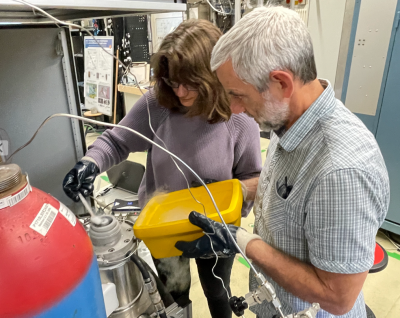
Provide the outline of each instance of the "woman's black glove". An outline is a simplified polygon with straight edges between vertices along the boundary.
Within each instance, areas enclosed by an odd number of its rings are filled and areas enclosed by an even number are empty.
[[[234,255],[239,252],[226,229],[224,227],[222,223],[216,222],[193,210],[189,215],[189,221],[193,224],[201,228],[209,237],[206,235],[194,241],[190,242],[178,241],[175,246],[179,250],[183,251],[183,256],[189,258],[210,258],[215,256],[213,249],[219,257],[228,257]],[[228,225],[229,229],[236,241],[236,234],[238,229],[240,228],[233,225]],[[210,238],[211,238],[213,246],[211,248]]]
[[[192,242],[188,242],[178,241],[175,245],[175,247],[183,252],[183,256],[189,258],[210,258],[215,257],[215,252],[220,257],[228,257],[240,252],[222,223],[216,222],[193,210],[189,215],[189,221],[193,224],[201,228],[204,232],[208,234]],[[240,249],[246,255],[247,244],[254,240],[263,240],[259,235],[249,233],[243,228],[228,224],[228,227]],[[211,248],[210,238],[212,242],[212,246]]]
[[[96,177],[99,172],[99,169],[95,163],[91,161],[85,160],[80,160],[74,167],[65,177],[63,181],[63,189],[66,195],[76,202],[80,201],[79,200],[78,191],[85,197],[87,197],[93,193],[94,188],[93,183]]]

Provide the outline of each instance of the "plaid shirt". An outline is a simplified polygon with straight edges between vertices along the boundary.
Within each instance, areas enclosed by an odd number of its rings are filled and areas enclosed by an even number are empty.
[[[325,271],[337,273],[360,273],[370,269],[374,260],[375,236],[387,213],[389,202],[389,181],[386,167],[379,148],[374,137],[359,119],[346,108],[339,100],[335,99],[333,90],[329,83],[321,80],[325,90],[320,96],[283,136],[272,135],[264,168],[260,177],[254,208],[255,218],[255,227],[254,232],[260,235],[266,243],[285,253]],[[282,288],[265,274],[268,281],[274,285],[278,298],[282,301],[284,315],[303,310],[311,305]],[[366,317],[365,302],[361,291],[351,312],[339,317],[354,318]],[[265,302],[251,308],[259,317],[271,317],[277,313],[271,303]],[[287,176],[287,184],[294,186],[286,200],[277,194],[279,188],[283,183]],[[337,317],[322,310],[318,314],[318,318]],[[256,289],[257,283],[250,274],[250,290]]]

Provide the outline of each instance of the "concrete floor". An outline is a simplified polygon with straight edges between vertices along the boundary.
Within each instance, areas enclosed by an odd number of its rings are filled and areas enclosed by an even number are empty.
[[[373,311],[377,318],[400,318],[400,254],[387,238],[382,233],[378,232],[376,239],[388,252],[389,256],[389,263],[386,269],[381,272],[368,275],[365,283],[363,289],[365,300],[368,305]],[[193,303],[193,318],[206,318],[211,317],[208,308],[207,302],[203,293],[197,272],[196,264],[193,260],[191,263],[191,270],[192,284],[190,293],[190,297]],[[243,258],[237,255],[232,269],[231,284],[232,295],[243,296],[249,291],[248,286],[249,269],[243,263]],[[251,212],[247,218],[242,218],[241,226],[252,232],[254,221],[254,216]],[[146,165],[146,153],[136,153],[130,155],[128,159]],[[264,162],[269,141],[265,139],[261,139],[262,158]],[[87,139],[88,146],[96,139],[98,135],[94,133],[88,134]],[[247,310],[245,314],[245,318],[255,318],[254,314]],[[105,180],[101,180],[101,187],[105,184]]]

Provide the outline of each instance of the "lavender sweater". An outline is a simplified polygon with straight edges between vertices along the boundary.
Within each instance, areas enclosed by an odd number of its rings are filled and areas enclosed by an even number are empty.
[[[192,168],[203,179],[212,179],[220,181],[236,178],[242,180],[258,177],[261,170],[261,157],[259,133],[259,127],[253,119],[244,114],[233,115],[228,122],[210,124],[202,117],[187,118],[183,112],[172,112],[159,104],[155,97],[154,91],[150,90],[146,95],[148,99],[152,126],[157,135],[163,140],[170,151],[178,156]],[[187,188],[186,182],[168,154],[144,140],[130,132],[119,128],[114,128],[104,132],[89,148],[85,155],[95,160],[102,173],[127,158],[130,152],[148,151],[146,172],[139,189],[139,204],[143,207],[155,191],[175,191]],[[149,119],[145,97],[142,97],[120,123],[137,131],[156,142],[163,145],[152,132],[149,126]],[[178,163],[190,183],[197,179],[182,164]],[[252,206],[252,202],[245,202],[242,209],[242,215],[247,216]]]

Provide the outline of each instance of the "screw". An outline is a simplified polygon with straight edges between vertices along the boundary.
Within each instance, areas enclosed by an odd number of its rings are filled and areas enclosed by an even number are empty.
[[[127,231],[132,231],[132,228],[128,228],[128,229],[125,230]]]
[[[116,249],[112,248],[111,248],[107,251],[110,252],[112,252]]]
[[[126,243],[130,242],[130,239],[127,239],[123,241]]]

